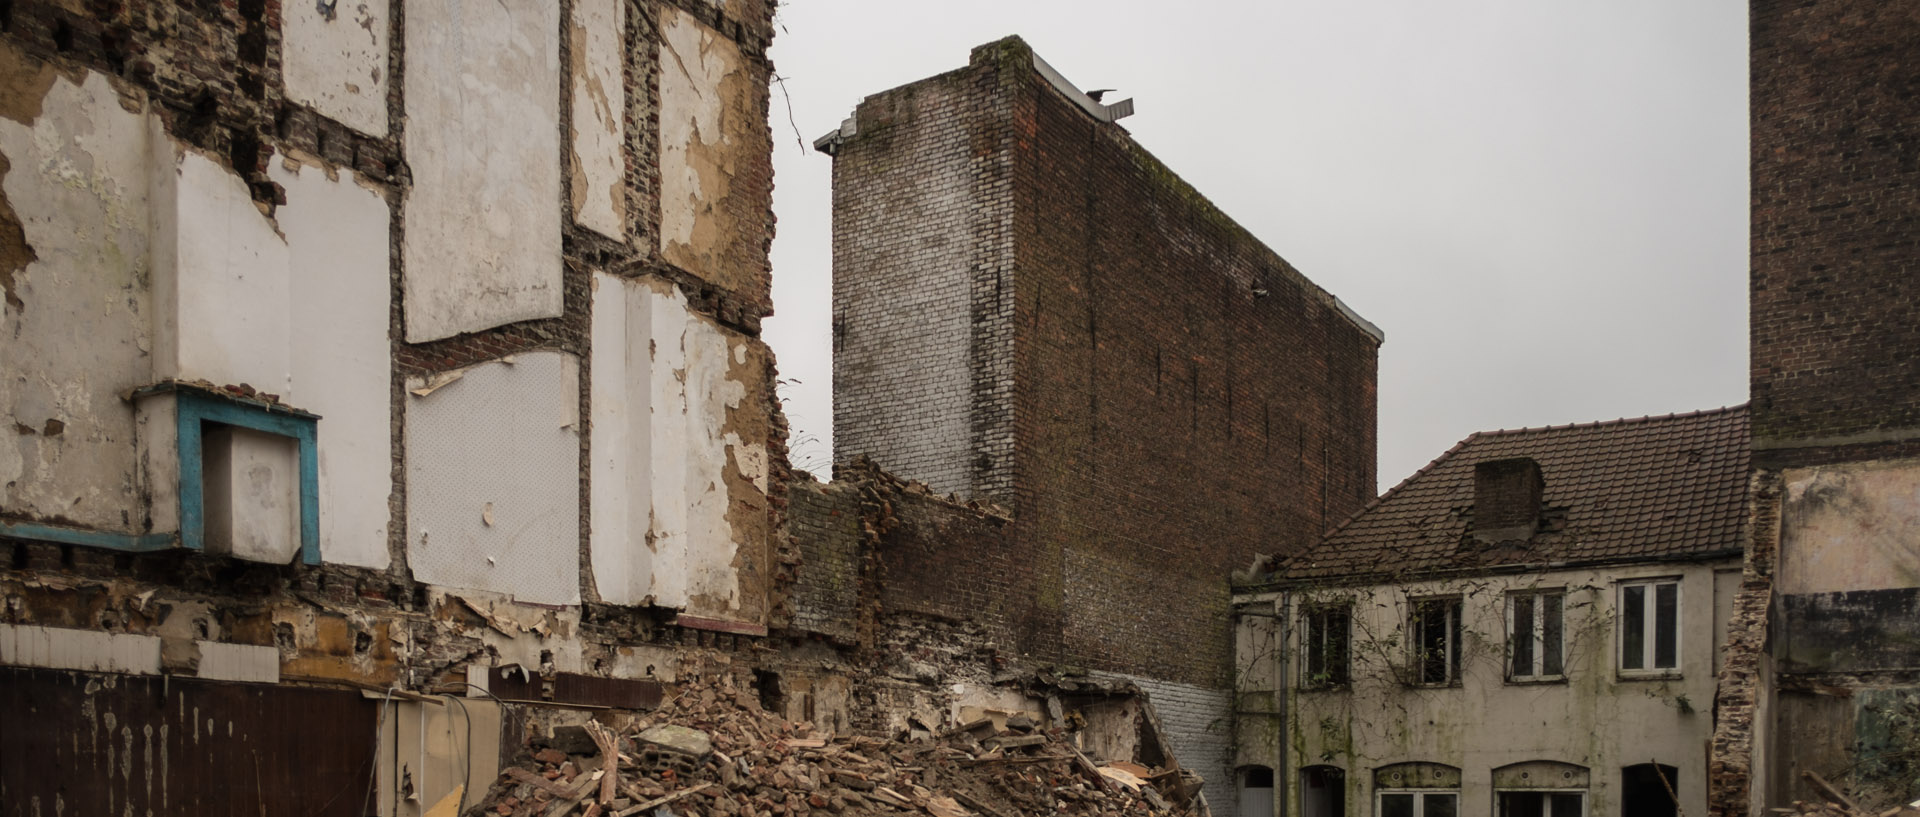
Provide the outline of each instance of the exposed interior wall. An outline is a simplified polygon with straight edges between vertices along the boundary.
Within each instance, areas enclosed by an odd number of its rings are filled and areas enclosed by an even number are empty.
[[[571,85],[571,140],[569,157],[570,205],[575,222],[618,240],[626,239],[625,129],[626,89],[622,56],[625,41],[627,4],[622,0],[581,0],[573,4],[569,21],[569,74]]]
[[[559,4],[535,0],[477,4],[412,0],[407,1],[404,152],[414,181],[405,198],[406,233],[403,240],[406,340],[423,342],[535,318],[562,315],[559,111]]]
[[[660,43],[659,104],[660,254],[664,260],[760,307],[755,314],[770,313],[770,270],[765,252],[771,220],[771,140],[767,116],[769,98],[764,64],[747,58],[740,46],[691,13],[669,4],[659,7]]]
[[[1886,460],[1810,468],[1789,469],[1784,472],[1786,497],[1782,515],[1782,534],[1776,588],[1783,595],[1920,588],[1920,498],[1920,460]]]
[[[6,360],[7,376],[0,379],[0,405],[7,433],[0,435],[0,509],[11,515],[127,533],[141,530],[140,480],[134,456],[134,413],[117,395],[151,379],[152,326],[148,162],[153,125],[139,99],[125,100],[106,77],[96,73],[62,72],[17,50],[12,43],[0,43],[5,103],[0,104],[0,285],[0,359]]]
[[[991,122],[971,121],[964,115],[987,104],[968,75],[951,75],[916,83],[912,93],[894,92],[871,96],[853,115],[858,134],[834,149],[834,454],[841,462],[864,456],[893,473],[922,482],[941,494],[988,497],[1006,488],[982,480],[991,472],[1010,472],[1010,437],[992,446],[979,402],[999,403],[998,416],[1010,415],[1010,371],[1000,371],[1001,386],[976,396],[976,354],[995,351],[975,345],[976,298],[1001,290],[1012,265],[1005,232],[991,229],[1011,216],[1011,200],[989,184],[1005,175],[1004,147],[986,159],[975,158],[973,134],[993,132]],[[1012,340],[1005,327],[989,325],[983,341],[1009,355]]]
[[[324,561],[380,569],[390,564],[388,542],[393,451],[390,431],[391,345],[387,338],[390,313],[389,211],[384,189],[350,170],[334,168],[302,154],[273,162],[268,176],[286,191],[287,203],[276,208],[276,223],[288,246],[291,276],[288,323],[293,400],[301,407],[322,417],[318,433],[320,550]]]
[[[345,3],[288,3],[280,6],[282,37],[281,65],[289,99],[369,135],[384,137],[388,132],[389,0],[353,0]]]
[[[594,572],[602,599],[618,604],[646,603],[683,610],[692,615],[765,625],[768,567],[761,552],[770,532],[766,514],[770,473],[765,435],[769,426],[763,381],[767,351],[759,344],[689,312],[685,298],[674,287],[657,279],[637,280],[596,273],[592,412],[596,420],[592,455],[595,478]]]
[[[1286,745],[1288,769],[1277,754],[1241,759],[1273,768],[1297,811],[1299,768],[1329,763],[1345,771],[1348,804],[1373,803],[1372,769],[1400,762],[1437,762],[1462,769],[1460,810],[1464,814],[1494,812],[1491,770],[1514,763],[1545,760],[1585,766],[1592,772],[1587,814],[1618,813],[1622,767],[1654,761],[1678,767],[1680,806],[1687,813],[1706,813],[1708,778],[1703,746],[1713,731],[1711,710],[1715,693],[1715,570],[1723,564],[1630,565],[1357,587],[1293,588],[1286,604],[1296,622],[1303,604],[1352,604],[1351,685],[1324,689],[1300,688],[1299,674],[1300,626],[1290,627],[1292,642],[1270,659],[1290,668],[1287,714],[1275,741],[1242,736],[1243,747]],[[1641,680],[1617,673],[1618,582],[1655,576],[1680,578],[1679,673]],[[1564,589],[1566,680],[1547,683],[1509,683],[1506,671],[1506,605],[1509,591]],[[1408,624],[1411,598],[1456,597],[1462,599],[1461,678],[1457,684],[1433,687],[1411,684]]]
[[[563,605],[579,603],[578,527],[580,436],[577,359],[566,353],[538,350],[427,380],[408,381],[406,456],[408,485],[407,554],[415,578],[429,584],[504,593],[522,601]]]

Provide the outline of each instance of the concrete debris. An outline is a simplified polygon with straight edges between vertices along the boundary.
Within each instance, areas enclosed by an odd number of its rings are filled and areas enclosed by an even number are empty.
[[[598,746],[575,753],[561,752],[550,743],[509,768],[480,802],[484,813],[515,817],[635,817],[801,817],[818,813],[841,815],[930,815],[934,817],[1022,817],[1043,814],[1204,817],[1204,807],[1181,796],[1187,789],[1177,769],[1152,769],[1133,763],[1097,764],[1075,748],[1072,728],[995,729],[987,722],[920,739],[816,735],[811,723],[787,721],[761,708],[757,694],[724,677],[689,681],[661,709],[648,713],[605,712],[585,730],[603,738]]]

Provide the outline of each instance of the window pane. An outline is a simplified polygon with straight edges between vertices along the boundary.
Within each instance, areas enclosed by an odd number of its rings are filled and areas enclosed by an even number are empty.
[[[1655,624],[1654,667],[1662,669],[1677,668],[1677,584],[1665,583],[1655,586]]]
[[[1421,683],[1443,683],[1447,681],[1446,637],[1447,625],[1444,605],[1436,600],[1418,603],[1417,642],[1420,677]]]
[[[1551,817],[1582,817],[1582,806],[1584,795],[1577,793],[1557,793],[1550,795],[1551,807]]]
[[[1563,624],[1564,595],[1552,594],[1541,597],[1542,642],[1542,674],[1556,676],[1564,673]]]
[[[1423,795],[1424,801],[1423,817],[1457,817],[1457,795],[1449,793],[1430,793]]]
[[[1498,817],[1544,817],[1541,805],[1543,795],[1535,792],[1524,792],[1507,791],[1499,793],[1499,808]]]
[[[1380,799],[1380,806],[1379,817],[1414,817],[1414,794],[1381,794]]]
[[[1534,675],[1534,597],[1530,595],[1512,596],[1512,631],[1510,635],[1510,650],[1512,657],[1512,675],[1522,677]]]
[[[1623,669],[1637,670],[1646,668],[1644,659],[1645,601],[1645,588],[1641,586],[1628,586],[1623,588],[1622,596],[1621,623],[1622,651],[1621,665]]]

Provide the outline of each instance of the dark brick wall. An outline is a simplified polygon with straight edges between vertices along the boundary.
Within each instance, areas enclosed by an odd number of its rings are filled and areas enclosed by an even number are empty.
[[[836,152],[836,433],[843,436],[882,403],[898,433],[924,440],[942,432],[913,423],[915,411],[951,421],[970,461],[942,458],[930,474],[886,458],[883,443],[862,438],[838,455],[870,454],[899,475],[1008,504],[1014,518],[1006,568],[1032,579],[1031,606],[1013,627],[1027,653],[1091,668],[1204,685],[1224,684],[1228,672],[1227,574],[1261,552],[1292,552],[1374,497],[1376,340],[1316,287],[1113,125],[1097,122],[1038,75],[1024,43],[1008,40],[976,48],[967,68],[867,98],[856,112],[859,132],[840,139]],[[997,557],[977,562],[972,550],[942,554],[946,582],[1007,581]],[[950,196],[963,196],[971,219],[943,230]],[[900,340],[880,348],[865,338],[890,319]],[[933,389],[901,389],[917,377]],[[963,319],[964,338],[946,327]]]
[[[1920,201],[1920,142],[1913,129],[1920,112],[1920,66],[1915,63],[1914,43],[1920,36],[1920,10],[1911,3],[1878,3],[1865,0],[1755,1],[1750,4],[1752,165],[1751,382],[1756,446],[1762,448],[1813,441],[1912,437],[1920,433]]]
[[[825,485],[803,478],[789,484],[789,528],[802,559],[791,591],[792,627],[796,630],[814,633],[852,644],[857,637],[862,589],[860,585],[864,553],[860,495],[845,485]]]
[[[1225,682],[1228,661],[1227,574],[1261,552],[1292,552],[1374,497],[1376,341],[1340,312],[1320,290],[1113,125],[1099,123],[1029,70],[1014,102],[1016,269],[1015,509],[1023,538],[1060,569],[1064,659],[1075,664],[1205,685]]]

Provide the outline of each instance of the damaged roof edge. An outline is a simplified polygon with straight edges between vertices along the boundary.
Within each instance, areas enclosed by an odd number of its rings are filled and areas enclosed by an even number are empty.
[[[1357,327],[1374,339],[1377,344],[1383,344],[1385,339],[1385,333],[1380,327],[1361,316],[1341,299],[1322,288],[1322,292],[1337,310]]]

